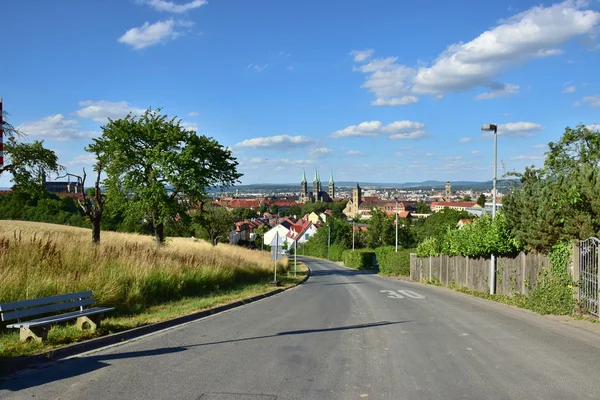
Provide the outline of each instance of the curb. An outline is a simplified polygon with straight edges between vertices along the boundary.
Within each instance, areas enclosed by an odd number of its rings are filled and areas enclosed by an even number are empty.
[[[306,277],[301,281],[290,287],[277,289],[255,296],[219,306],[177,317],[167,320],[88,340],[71,344],[34,355],[9,360],[7,366],[0,366],[0,381],[9,377],[8,375],[23,369],[39,369],[52,364],[62,359],[86,352],[98,349],[133,339],[179,325],[197,320],[242,306],[256,301],[270,297],[296,287],[306,282],[312,274],[310,268],[306,266],[308,271]]]

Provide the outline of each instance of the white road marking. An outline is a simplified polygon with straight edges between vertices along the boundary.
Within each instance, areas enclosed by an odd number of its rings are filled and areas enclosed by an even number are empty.
[[[425,298],[425,296],[421,295],[410,290],[400,290],[398,291],[408,297],[412,298],[419,299]]]
[[[386,293],[388,298],[397,299],[403,299],[404,297],[405,296],[409,298],[418,299],[422,299],[426,297],[410,290],[400,290],[396,291],[392,290],[380,290],[381,293]]]

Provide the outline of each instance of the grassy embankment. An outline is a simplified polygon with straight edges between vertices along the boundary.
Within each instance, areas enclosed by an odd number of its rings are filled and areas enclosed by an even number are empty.
[[[152,237],[103,231],[101,245],[92,245],[90,229],[19,221],[0,221],[0,303],[92,289],[98,305],[116,307],[115,311],[109,313],[96,332],[78,331],[73,322],[54,326],[49,333],[48,341],[40,344],[34,342],[20,343],[16,329],[7,330],[0,324],[0,360],[39,352],[69,343],[149,324],[270,291],[274,265],[268,253],[223,244],[213,247],[208,243],[186,238],[169,238],[166,245],[159,248],[155,245]],[[279,262],[278,277],[286,287],[292,285],[304,278],[307,269],[301,265],[297,278],[291,276],[287,262]]]

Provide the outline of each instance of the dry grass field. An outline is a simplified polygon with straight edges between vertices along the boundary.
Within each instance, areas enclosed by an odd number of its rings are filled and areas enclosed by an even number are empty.
[[[273,271],[273,264],[268,253],[248,250],[240,247],[223,244],[213,247],[209,243],[189,238],[169,238],[165,246],[156,247],[153,237],[112,232],[102,232],[101,244],[96,246],[91,243],[91,233],[89,229],[49,224],[20,221],[0,221],[0,303],[92,289],[99,305],[117,306],[122,309],[143,307],[186,297],[195,297],[244,284],[254,284],[269,279]],[[287,263],[281,262],[278,268],[283,273],[287,268]]]

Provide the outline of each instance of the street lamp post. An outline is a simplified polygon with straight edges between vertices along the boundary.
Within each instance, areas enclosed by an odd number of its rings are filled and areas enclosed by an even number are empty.
[[[352,249],[354,252],[355,246],[355,222],[353,218],[352,225]]]
[[[329,256],[330,240],[330,229],[331,225],[328,225],[328,244],[327,257],[329,260]]]
[[[493,197],[492,216],[493,220],[496,214],[497,182],[497,125],[493,124],[486,124],[481,127],[481,131],[488,131],[493,132],[494,136],[494,156],[493,160],[494,164],[493,190],[492,193]],[[489,291],[492,296],[495,292],[495,267],[496,257],[492,253],[490,262],[489,281]]]
[[[398,252],[398,197],[395,197],[395,226],[395,252]]]

